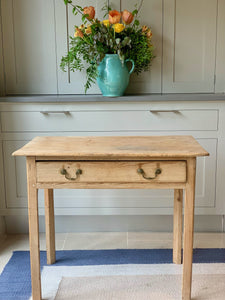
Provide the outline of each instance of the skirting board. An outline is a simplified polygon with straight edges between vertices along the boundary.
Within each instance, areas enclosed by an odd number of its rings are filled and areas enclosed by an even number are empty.
[[[164,216],[55,216],[55,221],[56,233],[69,232],[103,232],[112,231],[116,232],[139,231],[166,232],[172,232],[173,224],[173,216],[162,215]],[[209,216],[195,215],[195,232],[224,232],[223,215],[217,216],[213,215]],[[5,216],[7,234],[22,233],[28,233],[28,220],[27,216]],[[45,221],[44,216],[40,216],[39,221],[40,232],[45,232]]]

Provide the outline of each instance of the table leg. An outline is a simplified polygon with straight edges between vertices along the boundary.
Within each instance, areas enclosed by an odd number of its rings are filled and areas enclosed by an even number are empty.
[[[47,260],[47,264],[51,264],[55,263],[55,233],[54,214],[54,204],[53,193],[53,189],[45,189],[44,193],[45,195],[45,218],[46,238],[46,242]]]
[[[183,197],[183,190],[181,189],[175,189],[174,192],[174,208],[173,227],[173,263],[177,264],[181,264],[181,258],[182,238],[182,217]]]
[[[36,187],[36,174],[35,157],[27,157],[27,167],[28,201],[29,228],[30,254],[31,275],[32,291],[32,300],[41,300],[41,285],[40,266],[39,231],[38,208],[38,191]]]
[[[194,218],[194,211],[195,189],[195,184],[196,162],[196,158],[192,158],[187,161],[187,183],[185,191],[185,196],[184,219],[184,239],[183,262],[183,274],[182,297],[183,300],[191,300],[192,271],[192,267],[193,247],[193,240]]]

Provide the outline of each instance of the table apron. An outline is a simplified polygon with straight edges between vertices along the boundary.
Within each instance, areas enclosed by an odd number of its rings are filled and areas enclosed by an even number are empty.
[[[45,182],[47,183],[37,183],[36,186],[37,189],[185,189],[186,187],[186,183],[156,183],[152,182],[140,183],[103,183],[105,182],[99,183],[72,183],[74,182],[68,183],[49,183]]]

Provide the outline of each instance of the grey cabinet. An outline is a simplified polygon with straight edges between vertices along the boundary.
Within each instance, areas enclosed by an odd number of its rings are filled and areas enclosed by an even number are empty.
[[[164,3],[163,56],[163,93],[184,93],[203,92],[214,93],[214,88],[215,62],[216,52],[217,17],[217,0],[192,0],[188,1],[182,0],[165,0]]]
[[[162,93],[189,93],[202,92],[207,93],[224,92],[225,79],[225,43],[224,36],[225,5],[224,0],[194,0],[188,1],[181,0],[149,1],[144,1],[140,14],[141,23],[152,27],[156,58],[153,61],[149,71],[136,76],[132,74],[127,94]],[[74,33],[74,25],[82,23],[80,17],[72,14],[71,7],[67,8],[62,0],[1,0],[0,45],[0,94],[84,94],[85,72],[63,72],[60,68],[61,57],[67,53],[69,40]],[[111,5],[118,10],[128,9],[132,11],[137,1],[133,0],[114,0]],[[103,14],[101,10],[106,0],[95,1],[87,0],[85,6],[92,5],[96,7],[96,15],[101,18]],[[99,88],[95,85],[87,92],[91,94],[100,94]],[[78,0],[77,4],[84,6],[84,1]]]
[[[219,121],[219,114],[224,112],[216,105],[193,102],[189,103],[143,103],[89,103],[88,107],[86,103],[62,104],[15,104],[10,106],[2,105],[1,113],[2,129],[4,137],[3,141],[4,175],[7,209],[22,209],[27,207],[26,180],[26,168],[25,159],[21,157],[14,157],[10,154],[37,135],[61,135],[76,136],[120,135],[193,135],[206,150],[210,153],[209,157],[198,158],[197,164],[196,197],[196,214],[216,214],[221,212],[223,193],[223,185],[219,187],[220,192],[216,194],[218,187],[217,179],[218,171],[222,172],[218,155],[222,142],[222,134]],[[173,191],[165,190],[115,190],[60,190],[55,192],[55,198],[56,214],[60,215],[69,214],[91,215],[96,214],[102,215],[115,214],[127,215],[158,214],[171,214],[173,210]],[[40,191],[40,206],[43,210],[43,191]],[[45,114],[47,110],[54,113]]]
[[[1,13],[1,4],[0,6],[0,96],[3,96],[5,93],[5,85],[4,72],[3,61],[4,63],[3,54],[3,47],[2,34],[2,30]]]
[[[5,84],[6,94],[57,94],[57,76],[56,53],[56,43],[55,39],[56,35],[55,28],[54,0],[15,0],[1,0],[2,33],[4,62]]]
[[[218,10],[217,31],[217,40],[216,63],[215,67],[216,69],[215,92],[220,93],[225,93],[225,31],[224,33],[225,27],[225,1],[223,0],[218,0]]]

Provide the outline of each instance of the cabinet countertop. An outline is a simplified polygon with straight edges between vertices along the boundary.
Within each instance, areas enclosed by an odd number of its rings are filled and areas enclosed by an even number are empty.
[[[101,95],[28,95],[10,96],[0,97],[0,103],[14,103],[12,102],[19,103],[55,103],[92,102],[135,102],[139,101],[140,102],[163,101],[196,101],[225,101],[225,94],[147,94],[143,95],[126,95],[122,97],[112,98],[104,97]]]

